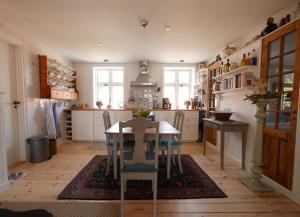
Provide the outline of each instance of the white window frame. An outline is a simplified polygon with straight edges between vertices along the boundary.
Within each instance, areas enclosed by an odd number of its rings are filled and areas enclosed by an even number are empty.
[[[175,85],[175,107],[176,109],[180,108],[179,105],[178,99],[179,87],[186,86],[190,87],[189,88],[189,98],[190,100],[192,96],[193,80],[193,75],[195,72],[195,68],[191,67],[164,67],[163,74],[163,84],[164,88],[165,86],[174,87]],[[174,71],[175,73],[175,83],[165,83],[164,78],[165,80],[165,71]],[[182,71],[188,71],[189,73],[189,83],[180,83],[179,80],[179,72]],[[164,95],[164,92],[163,93]]]
[[[98,99],[98,87],[102,85],[104,86],[108,86],[109,88],[109,99],[110,97],[111,101],[112,104],[113,86],[122,86],[123,88],[123,101],[124,99],[125,91],[125,87],[124,82],[125,72],[124,67],[111,66],[105,67],[98,66],[94,66],[93,69],[93,76],[94,94],[94,98],[93,96],[94,102],[93,101],[94,106],[96,106],[96,102]],[[113,82],[112,79],[112,72],[118,70],[123,71],[123,81],[121,82]],[[99,71],[108,71],[109,78],[108,82],[98,82],[97,76]]]

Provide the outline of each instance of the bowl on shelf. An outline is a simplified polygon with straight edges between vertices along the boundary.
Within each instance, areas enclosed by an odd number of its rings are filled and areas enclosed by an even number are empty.
[[[222,111],[212,111],[211,113],[214,115],[215,119],[215,120],[224,121],[229,121],[231,116],[233,113],[234,112]]]

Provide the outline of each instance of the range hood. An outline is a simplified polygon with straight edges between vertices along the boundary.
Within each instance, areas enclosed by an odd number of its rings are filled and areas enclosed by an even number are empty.
[[[149,76],[148,72],[148,68],[149,62],[147,61],[141,61],[139,62],[140,68],[139,66],[140,70],[139,74],[136,79],[136,80],[131,82],[131,86],[134,87],[157,87],[157,82],[156,82]]]

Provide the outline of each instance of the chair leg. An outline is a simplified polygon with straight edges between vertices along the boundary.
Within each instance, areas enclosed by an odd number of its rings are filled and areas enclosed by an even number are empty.
[[[125,216],[124,209],[124,180],[123,180],[124,178],[122,172],[121,175],[121,202],[120,204],[121,208],[120,206],[121,217],[124,217]]]
[[[174,149],[172,149],[172,160],[174,167],[176,165],[174,153]]]
[[[106,171],[106,177],[109,173],[110,165],[110,161],[112,153],[112,151],[110,150],[108,150],[107,160]]]
[[[182,148],[178,147],[177,152],[178,157],[178,161],[179,165],[180,173],[183,174],[182,164],[181,159],[181,149]]]
[[[153,217],[156,217],[157,203],[157,172],[154,176],[153,181],[153,187],[154,185],[153,189],[154,187],[153,194]]]

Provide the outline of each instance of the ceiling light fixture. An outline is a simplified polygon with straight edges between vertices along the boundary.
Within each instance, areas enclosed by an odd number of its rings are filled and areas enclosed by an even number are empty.
[[[169,26],[165,26],[165,31],[170,31],[171,29],[171,27]]]
[[[103,46],[103,43],[99,42],[97,42],[98,47],[99,46]]]
[[[146,46],[146,28],[148,28],[149,22],[146,20],[142,20],[140,23],[141,27],[143,31],[143,60],[145,60]]]

